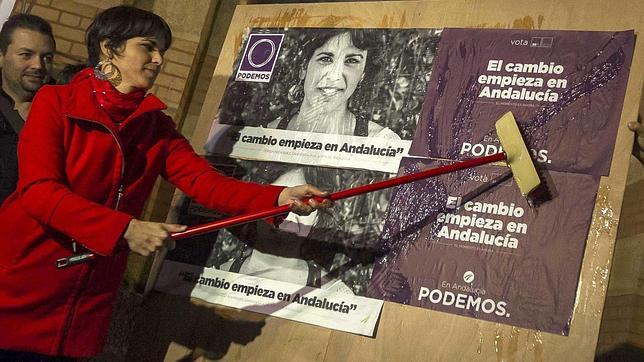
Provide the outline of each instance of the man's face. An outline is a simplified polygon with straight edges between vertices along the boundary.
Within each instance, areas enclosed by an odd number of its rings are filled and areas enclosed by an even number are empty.
[[[12,95],[23,96],[33,96],[38,89],[49,81],[54,51],[55,51],[52,39],[47,35],[32,30],[21,28],[16,28],[13,33],[5,55],[0,53],[0,66],[2,69],[2,77],[3,89],[8,90]]]

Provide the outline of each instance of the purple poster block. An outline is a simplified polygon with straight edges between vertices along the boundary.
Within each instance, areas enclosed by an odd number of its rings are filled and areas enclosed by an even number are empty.
[[[494,122],[507,111],[512,111],[536,160],[542,167],[553,170],[601,175],[608,175],[634,47],[634,31],[611,32],[543,31],[475,29],[445,29],[440,42],[438,54],[428,87],[421,120],[410,154],[451,159],[464,159],[498,152],[500,146],[494,131]]]
[[[381,248],[386,255],[375,264],[368,290],[368,296],[465,316],[565,335],[569,332],[583,253],[599,181],[597,176],[550,171],[549,186],[557,196],[537,209],[530,207],[517,188],[507,168],[495,166],[485,166],[443,175],[397,188],[390,202],[389,213],[381,238]],[[402,165],[405,174],[438,166],[437,162],[428,164],[407,158]]]

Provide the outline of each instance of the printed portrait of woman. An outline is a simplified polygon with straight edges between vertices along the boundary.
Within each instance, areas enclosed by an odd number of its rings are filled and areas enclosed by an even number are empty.
[[[412,138],[420,113],[426,85],[441,31],[429,29],[288,29],[270,32],[286,34],[270,83],[229,82],[219,112],[219,122],[223,124],[302,132],[303,138],[309,133],[320,133],[399,140]],[[212,244],[209,258],[204,264],[224,270],[304,285],[365,295],[373,260],[384,252],[377,244],[389,202],[390,189],[340,201],[332,209],[316,211],[306,217],[290,213],[277,229],[260,222],[227,231],[202,239],[204,243]],[[315,184],[325,191],[333,192],[383,180],[393,176],[389,173],[360,169],[343,169],[282,162],[236,160],[236,166],[246,180],[286,186],[307,183]]]
[[[362,115],[359,120],[349,106],[350,100],[359,87],[370,86],[369,74],[374,75],[379,73],[384,61],[375,30],[341,30],[328,30],[317,36],[304,47],[304,59],[309,59],[301,65],[298,75],[300,81],[288,90],[289,100],[300,105],[296,113],[289,117],[284,117],[268,124],[268,127],[298,131],[361,136],[400,138],[397,134]]]

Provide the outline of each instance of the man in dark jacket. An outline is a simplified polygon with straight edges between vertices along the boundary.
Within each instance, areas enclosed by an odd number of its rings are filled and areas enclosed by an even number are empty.
[[[1,74],[0,101],[0,205],[7,196],[15,190],[18,173],[16,152],[19,133],[28,114],[34,95],[42,86],[50,81],[50,73],[55,47],[55,43],[50,24],[38,16],[27,14],[19,14],[10,17],[4,24],[0,33],[0,62]]]

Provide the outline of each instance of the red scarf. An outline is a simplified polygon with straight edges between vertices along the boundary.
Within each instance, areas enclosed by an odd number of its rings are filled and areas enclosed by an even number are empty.
[[[122,93],[115,88],[109,81],[97,79],[92,68],[87,68],[80,73],[87,73],[91,81],[91,85],[98,104],[110,117],[116,123],[121,123],[139,107],[147,92],[143,90],[136,90],[127,94]]]

